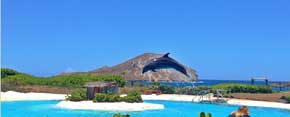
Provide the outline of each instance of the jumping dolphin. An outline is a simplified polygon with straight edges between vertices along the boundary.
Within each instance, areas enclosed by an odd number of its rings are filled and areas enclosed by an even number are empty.
[[[159,58],[153,60],[153,62],[148,63],[150,64],[145,65],[142,71],[142,75],[143,74],[146,72],[151,71],[156,72],[156,70],[161,69],[172,68],[182,73],[188,77],[190,77],[187,73],[186,69],[180,64],[176,61],[168,56],[171,53],[166,53],[166,54]]]

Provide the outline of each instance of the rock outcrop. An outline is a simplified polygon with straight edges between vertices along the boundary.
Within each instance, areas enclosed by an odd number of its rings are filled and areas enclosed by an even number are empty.
[[[124,76],[125,80],[135,80],[154,81],[195,81],[197,80],[197,76],[196,71],[190,68],[183,65],[190,77],[190,78],[180,72],[175,70],[176,69],[161,69],[156,72],[147,72],[143,74],[142,73],[143,67],[147,64],[154,59],[158,58],[163,56],[163,54],[146,53],[144,54],[143,54],[118,65],[110,67],[106,66],[95,70],[89,71],[89,73],[98,74],[104,74],[108,73],[113,74],[120,74]]]

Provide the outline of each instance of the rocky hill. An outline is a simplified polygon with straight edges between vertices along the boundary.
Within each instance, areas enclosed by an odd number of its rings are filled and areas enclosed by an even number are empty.
[[[195,81],[197,80],[197,76],[196,71],[190,68],[183,65],[186,69],[187,73],[189,74],[191,78],[189,78],[175,69],[162,69],[156,72],[147,72],[143,74],[142,75],[142,70],[145,65],[152,60],[159,57],[163,56],[163,54],[145,53],[141,55],[140,55],[125,62],[111,67],[106,66],[95,70],[89,71],[89,73],[96,74],[102,74],[106,73],[115,74],[120,74],[124,76],[125,80],[141,80],[160,81]]]

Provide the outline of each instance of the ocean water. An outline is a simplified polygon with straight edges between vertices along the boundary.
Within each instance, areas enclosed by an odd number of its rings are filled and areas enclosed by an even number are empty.
[[[17,101],[13,102],[1,102],[1,117],[112,117],[113,114],[118,112],[102,111],[96,111],[76,110],[62,109],[55,106],[59,101]],[[147,102],[161,104],[165,105],[165,109],[161,110],[155,110],[135,112],[119,112],[124,114],[129,114],[133,117],[162,117],[160,116],[167,117],[197,117],[198,113],[203,111],[204,112],[211,112],[214,117],[227,117],[229,113],[230,113],[238,108],[238,106],[227,105],[223,104],[206,104],[187,102],[162,101],[161,101],[144,101]],[[290,117],[290,111],[288,110],[277,109],[271,108],[249,107],[251,117]]]
[[[227,83],[236,83],[247,84],[251,84],[251,81],[247,80],[200,80],[197,82],[160,82],[160,84],[161,84],[177,87],[195,86],[210,86],[218,84]],[[139,84],[146,85],[151,84],[154,82],[144,81],[134,81],[134,84]],[[255,81],[255,84],[258,85],[265,85],[265,82],[263,81]],[[290,87],[284,87],[286,88],[282,88],[281,91],[290,91]],[[282,81],[269,81],[269,83],[275,83],[280,82]],[[274,88],[273,86],[273,90],[279,91],[280,89],[278,88]],[[127,84],[130,84],[130,82],[127,82]]]
[[[251,84],[251,82],[250,81],[242,80],[200,80],[197,82],[163,82],[165,81],[159,83],[161,83],[162,84],[174,86],[178,87],[181,86],[181,87],[186,86],[210,86],[223,83],[236,83],[247,84]],[[154,82],[144,81],[134,81],[135,84],[141,84],[146,85],[151,84]],[[265,85],[265,82],[261,81],[255,81],[255,84],[258,85]],[[271,81],[273,82],[268,82],[270,83],[274,83],[277,81]],[[127,83],[130,84],[130,82]]]

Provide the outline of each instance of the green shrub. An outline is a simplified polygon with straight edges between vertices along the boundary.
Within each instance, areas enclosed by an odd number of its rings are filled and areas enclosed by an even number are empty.
[[[104,81],[115,82],[120,86],[124,86],[125,84],[125,80],[121,77],[123,76],[111,74],[97,74],[99,75],[91,74],[71,74],[69,75],[60,75],[48,78],[45,78],[43,83],[45,83],[42,85],[53,85],[57,86],[74,87],[79,88],[83,86],[84,84],[88,82],[99,81]]]
[[[147,89],[155,90],[159,90],[160,84],[159,82],[153,82],[151,85],[147,86]]]
[[[120,96],[117,94],[110,94],[102,93],[98,93],[97,95],[96,93],[94,100],[93,98],[93,102],[120,102],[122,100]]]
[[[272,89],[271,86],[254,85],[246,84],[230,83],[224,83],[226,84],[221,84],[215,85],[210,88],[215,89],[222,89],[230,91],[232,93],[272,93]]]
[[[7,68],[1,68],[1,78],[5,78],[5,77],[14,75],[19,74],[17,71]]]
[[[151,85],[160,86],[160,83],[158,82],[153,82],[153,84]]]
[[[199,115],[199,117],[205,117],[207,115],[203,112],[200,112]]]
[[[66,100],[71,101],[80,101],[87,100],[87,94],[86,90],[82,89],[78,89],[74,90],[70,95],[69,93],[66,97]]]
[[[204,114],[206,113],[204,112],[200,112],[198,115],[198,117],[212,117],[211,113]]]
[[[143,102],[141,95],[141,93],[137,91],[134,91],[128,94],[126,95],[128,96],[123,97],[122,100],[123,101],[131,103],[136,102]]]
[[[108,100],[108,102],[120,102],[122,100],[120,96],[121,95],[115,94],[111,94],[113,95],[109,95]]]
[[[39,78],[35,78],[37,77],[26,74],[19,73],[19,74],[7,76],[6,78],[2,79],[1,80],[2,83],[0,84],[8,84],[16,86],[23,85],[30,85],[37,84],[42,80]]]
[[[216,93],[216,90],[219,89],[226,90],[219,93],[272,93],[272,89],[271,86],[253,85],[247,84],[229,83],[225,83],[223,84],[219,84],[212,86],[203,86],[191,87],[187,87],[175,88],[175,92],[179,94],[197,95],[199,95],[203,92],[207,90],[208,90],[212,93]],[[225,95],[227,94],[222,94]]]
[[[130,117],[130,115],[128,114],[123,115],[119,113],[118,114],[114,114],[113,117]]]
[[[174,89],[177,90],[174,92],[178,92],[176,93],[180,94],[195,95],[201,95],[199,94],[206,90],[210,90],[211,88],[207,86],[200,86],[196,87],[183,87]]]
[[[162,93],[167,94],[174,94],[175,92],[175,88],[171,86],[164,85],[161,85],[160,87],[159,85],[159,89]]]
[[[287,98],[286,96],[287,103],[290,103],[290,96],[288,96]]]
[[[107,98],[107,94],[101,93],[97,93],[99,94],[96,94],[93,100],[93,102],[106,102]]]
[[[136,91],[134,91],[130,93],[126,96],[125,97],[121,97],[117,94],[112,94],[100,93],[96,94],[94,100],[93,98],[93,102],[118,102],[122,101],[131,103],[138,102],[143,102],[141,95],[142,94]]]
[[[212,114],[211,113],[207,113],[206,116],[207,117],[212,117]]]
[[[162,93],[167,94],[174,94],[175,92],[175,87],[166,85],[160,85],[160,83],[158,82],[153,82],[153,84],[148,86],[147,85],[147,89],[154,90],[160,90]]]

